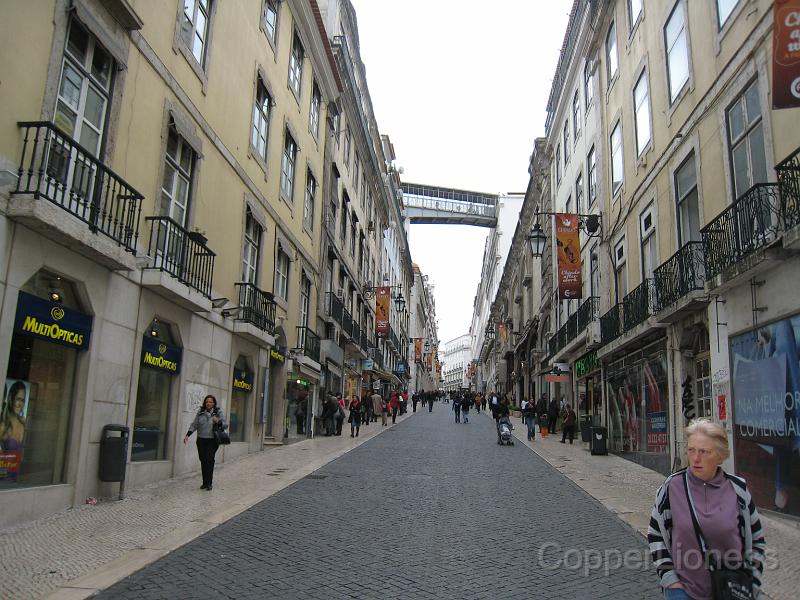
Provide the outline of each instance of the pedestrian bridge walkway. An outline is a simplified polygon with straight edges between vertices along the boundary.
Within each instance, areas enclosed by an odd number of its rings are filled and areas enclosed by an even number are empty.
[[[497,226],[497,210],[498,196],[484,193],[411,183],[402,183],[403,199],[406,214],[412,224],[448,224],[493,227]]]

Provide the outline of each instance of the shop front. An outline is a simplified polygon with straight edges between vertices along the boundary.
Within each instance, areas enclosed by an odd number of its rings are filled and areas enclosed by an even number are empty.
[[[576,412],[581,423],[587,421],[593,426],[602,426],[602,416],[603,412],[601,366],[597,356],[597,352],[593,350],[583,355],[575,361],[572,368],[576,383]]]
[[[313,408],[317,384],[302,373],[289,373],[287,377],[286,388],[287,411],[286,416],[286,438],[289,443],[303,439],[311,435],[310,424],[312,417],[311,406]]]
[[[40,271],[19,290],[0,419],[0,490],[66,483],[66,464],[74,404],[76,369],[81,354],[89,348],[93,318],[86,314],[72,283],[53,274]]]
[[[247,442],[247,416],[250,412],[255,384],[254,379],[254,374],[250,367],[246,358],[240,355],[234,365],[230,405],[228,410],[229,432],[232,443]]]
[[[665,339],[661,339],[633,352],[611,361],[605,371],[606,396],[608,407],[608,438],[609,450],[619,454],[628,459],[665,474],[670,473],[670,449],[668,395],[668,360]]]

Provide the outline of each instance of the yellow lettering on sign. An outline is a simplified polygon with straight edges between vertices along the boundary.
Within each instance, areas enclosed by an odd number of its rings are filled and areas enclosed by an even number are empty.
[[[62,341],[78,346],[83,345],[84,336],[69,330],[61,328],[55,323],[50,325],[38,322],[36,318],[31,316],[27,316],[22,326],[22,330],[28,332],[33,333],[40,336]]]
[[[152,355],[150,352],[145,352],[143,362],[152,366],[172,371],[177,371],[177,362],[167,360],[160,356],[157,357]]]
[[[252,385],[244,381],[236,379],[234,379],[233,383],[233,387],[236,388],[242,389],[248,391],[252,390]]]

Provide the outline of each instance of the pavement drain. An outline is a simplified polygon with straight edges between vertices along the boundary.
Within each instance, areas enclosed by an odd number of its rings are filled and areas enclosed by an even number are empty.
[[[328,475],[318,475],[313,474],[305,476],[305,479],[319,480],[326,479]]]

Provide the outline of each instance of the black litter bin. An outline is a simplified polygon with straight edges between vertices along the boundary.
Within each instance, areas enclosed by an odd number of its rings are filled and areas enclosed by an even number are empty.
[[[592,426],[592,419],[593,419],[591,415],[582,415],[581,418],[581,430],[580,428],[582,442],[591,442],[591,434],[590,430]]]
[[[603,427],[591,427],[590,430],[591,437],[590,446],[590,451],[592,455],[608,455],[607,446],[607,428]]]
[[[103,427],[100,444],[99,477],[100,481],[109,482],[123,482],[125,477],[129,431],[128,426],[110,424]]]

